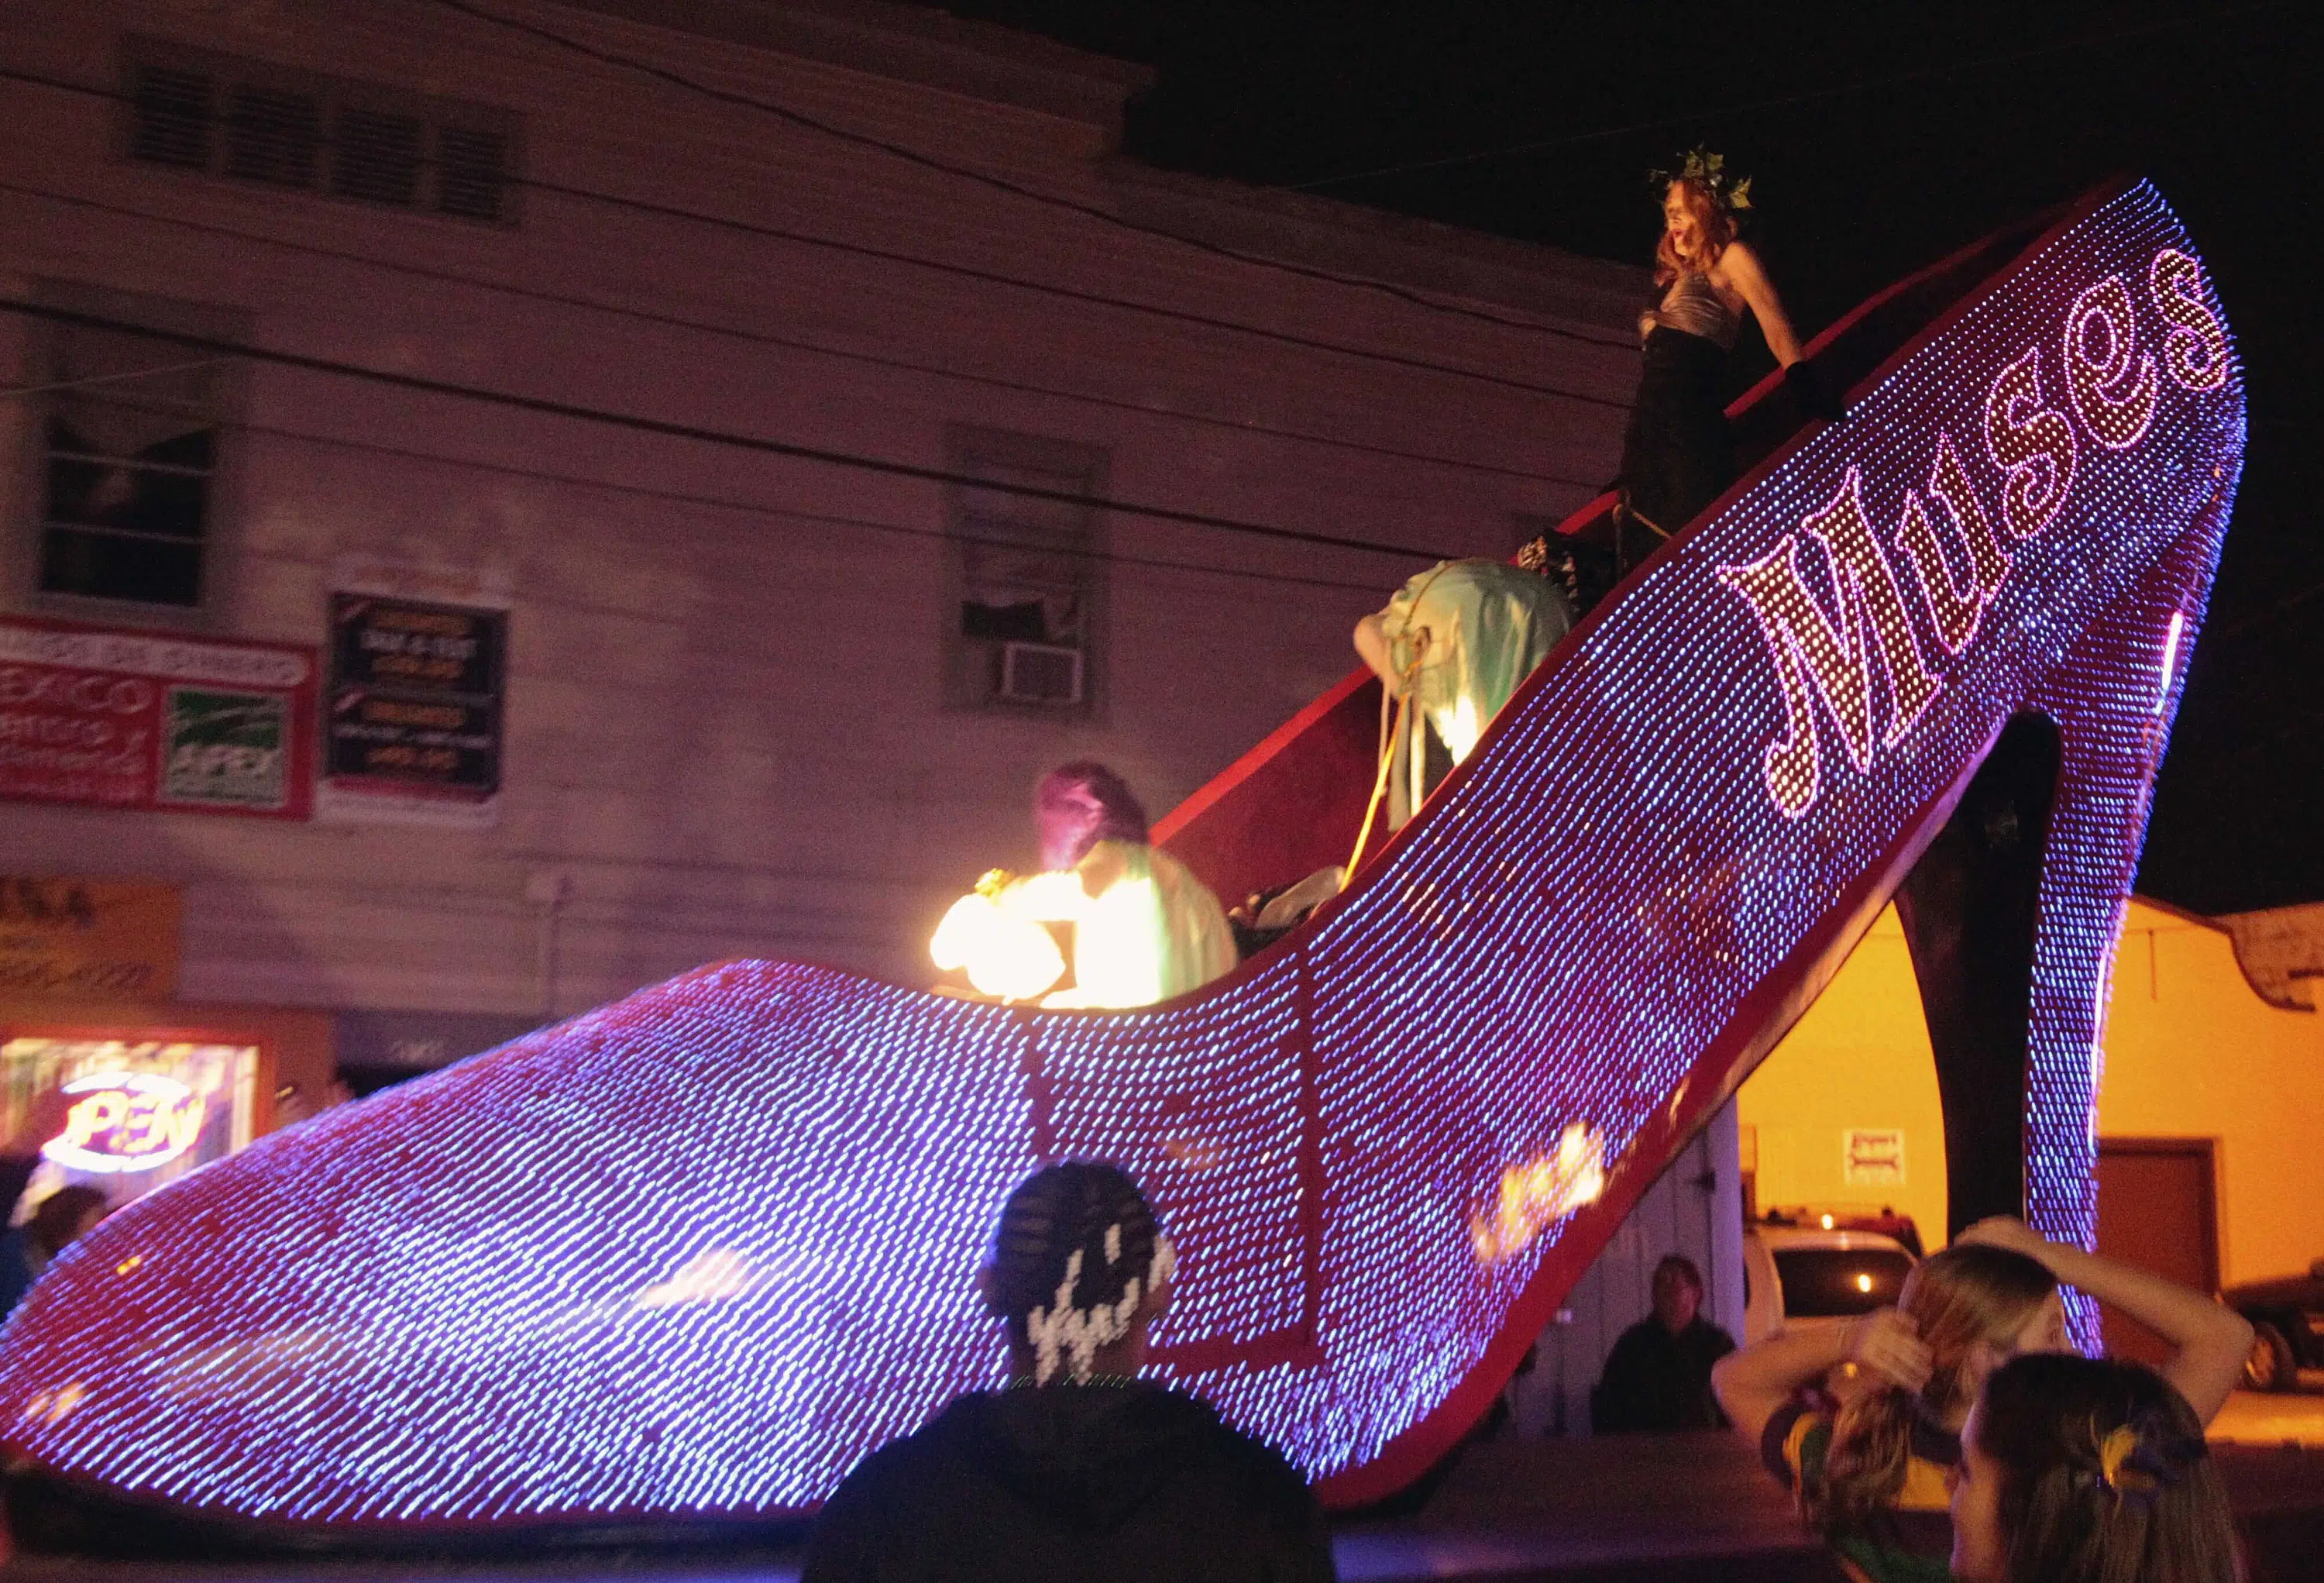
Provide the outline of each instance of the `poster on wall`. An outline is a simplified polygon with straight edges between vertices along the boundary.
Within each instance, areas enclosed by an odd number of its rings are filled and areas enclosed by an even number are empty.
[[[324,733],[323,808],[328,818],[346,819],[483,825],[496,819],[503,769],[503,736],[509,613],[505,603],[470,584],[445,589],[442,576],[374,570],[343,577],[330,597],[329,675]],[[460,601],[440,596],[447,592],[466,593]]]
[[[1849,1128],[1843,1134],[1843,1179],[1851,1185],[1901,1186],[1905,1182],[1904,1129]]]
[[[318,669],[313,650],[291,645],[110,629],[67,622],[0,617],[0,797],[135,810],[192,811],[305,819],[310,812]]]
[[[168,1001],[175,994],[182,906],[180,887],[163,883],[97,877],[0,875],[0,995],[83,1001]]]

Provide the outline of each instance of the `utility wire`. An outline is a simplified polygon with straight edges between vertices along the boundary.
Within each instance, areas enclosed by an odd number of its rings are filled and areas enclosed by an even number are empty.
[[[47,383],[42,384],[0,389],[0,398],[19,398],[31,395],[67,392],[221,366],[233,360],[223,356],[213,356],[177,364]]]
[[[1626,409],[1628,403],[1569,387],[1534,382],[1392,352],[1379,351],[1200,313],[899,252],[624,195],[511,173],[510,184],[557,196],[757,237],[809,246],[1051,296],[1381,364],[1405,367],[1601,407]],[[0,79],[119,103],[132,102],[118,91],[1,67]],[[1610,348],[1628,343],[1618,339],[1593,342]],[[329,140],[318,138],[318,146],[330,146]]]
[[[984,477],[976,475],[681,423],[251,345],[226,338],[162,329],[107,316],[0,296],[0,311],[87,329],[115,331],[198,350],[536,414],[596,423],[642,433],[851,468],[891,477],[948,485],[1279,541],[1406,558],[1454,559],[1457,553],[1355,539]]]
[[[1383,166],[1279,184],[1268,190],[1305,191],[1364,181],[1473,163],[1841,97],[2070,52],[2086,48],[2138,39],[2201,23],[2221,22],[2282,7],[2282,0],[2263,1],[2218,12],[2186,14],[2139,26],[2091,34],[2017,51],[1733,104],[1729,106],[1433,159],[1405,161]]]
[[[1377,292],[1425,309],[1479,319],[1502,327],[1601,345],[1628,345],[1627,338],[1581,331],[1452,303],[1387,282],[1269,258],[1139,223],[1096,206],[1033,189],[971,167],[957,165],[890,140],[853,131],[755,96],[720,88],[658,65],[596,46],[532,23],[494,13],[464,0],[430,0],[439,7],[618,69],[635,73],[727,105],[754,109],[833,139],[872,149],[912,164],[979,184],[1018,198],[1074,213],[1123,229],[1241,263],[1319,281]]]
[[[607,480],[236,420],[230,426],[237,431],[335,449],[490,474],[494,476],[730,512],[767,519],[844,528],[899,536],[1013,550],[1028,549],[1025,542],[768,505],[726,496],[698,494]],[[1134,555],[1110,551],[1070,551],[1073,559],[1229,578],[1378,594],[1378,581],[1360,582]],[[0,389],[0,399],[17,399],[47,393],[60,387],[37,385]],[[160,368],[112,376],[125,380],[167,371]]]
[[[0,191],[142,222],[165,225],[203,235],[263,245],[285,252],[633,320],[875,366],[1223,429],[1240,433],[1263,435],[1452,468],[1596,489],[1596,481],[1427,454],[1300,430],[960,371],[904,358],[832,347],[778,335],[619,304],[588,297],[465,275],[456,272],[277,237],[0,180]]]

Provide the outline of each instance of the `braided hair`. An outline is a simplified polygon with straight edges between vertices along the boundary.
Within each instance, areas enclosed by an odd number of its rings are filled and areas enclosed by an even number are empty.
[[[2235,1532],[2224,1489],[2209,1458],[2201,1423],[2186,1400],[2163,1378],[2140,1365],[2062,1354],[2028,1354],[1994,1372],[1979,1400],[1974,1430],[1977,1448],[2001,1467],[1999,1517],[2010,1583],[2232,1583],[2238,1574]]]
[[[1016,1188],[1002,1211],[986,1287],[990,1304],[1007,1325],[1011,1340],[1035,1355],[1035,1384],[1047,1384],[1063,1369],[1075,1384],[1088,1381],[1098,1349],[1127,1338],[1140,1307],[1170,1282],[1175,1254],[1135,1182],[1117,1166],[1106,1162],[1070,1162],[1046,1168]]]

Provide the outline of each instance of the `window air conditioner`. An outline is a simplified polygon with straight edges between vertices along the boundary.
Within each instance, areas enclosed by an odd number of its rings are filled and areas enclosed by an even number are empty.
[[[1000,698],[1005,701],[1052,705],[1077,704],[1082,701],[1083,676],[1080,650],[1059,645],[1010,641],[1002,644]]]

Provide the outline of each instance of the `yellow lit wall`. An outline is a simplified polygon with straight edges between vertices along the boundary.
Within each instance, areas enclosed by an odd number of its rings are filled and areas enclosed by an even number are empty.
[[[2101,1136],[2209,1137],[2217,1141],[2222,1279],[2229,1283],[2301,1270],[2324,1253],[2324,1191],[2319,1191],[2317,1161],[2324,1155],[2324,1014],[2278,1009],[2259,999],[2237,966],[2228,935],[2205,921],[2134,900],[2117,953],[2098,1119]],[[1892,910],[1885,912],[1818,1002],[1739,1092],[1747,1167],[1756,1134],[1759,1203],[1886,1201],[1914,1217],[1931,1247],[1941,1242],[1946,1223],[1941,1120],[1926,1030],[1901,929]],[[1906,1181],[1890,1193],[1842,1181],[1842,1134],[1847,1127],[1903,1127],[1906,1135]]]
[[[2216,1138],[2222,1281],[2230,1283],[2301,1272],[2324,1253],[2324,1014],[2275,1008],[2258,997],[2238,968],[2229,936],[2208,922],[2134,902],[2117,954],[2099,1116],[2101,1135]]]
[[[1947,1190],[1941,1106],[1927,1031],[1901,926],[1893,907],[1885,911],[1825,991],[1738,1092],[1738,1112],[1747,1170],[1757,1142],[1756,1196],[1759,1206],[1838,1203],[1889,1206],[1912,1216],[1931,1248],[1945,1238]],[[1904,1134],[1904,1182],[1894,1188],[1845,1180],[1844,1141],[1849,1128],[1901,1128]]]

